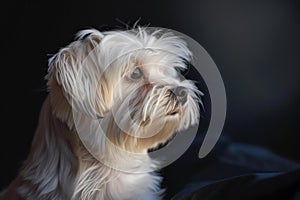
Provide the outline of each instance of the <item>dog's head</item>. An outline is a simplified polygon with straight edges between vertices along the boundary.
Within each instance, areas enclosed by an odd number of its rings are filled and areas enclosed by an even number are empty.
[[[112,31],[101,33],[96,30],[85,30],[78,33],[77,40],[61,50],[49,60],[49,72],[47,76],[53,110],[59,118],[72,126],[72,114],[71,110],[83,113],[93,120],[98,119],[106,122],[105,134],[113,143],[123,148],[136,152],[143,152],[155,147],[171,138],[174,133],[199,122],[199,99],[200,93],[192,81],[186,79],[180,74],[181,70],[186,68],[192,56],[183,40],[169,32],[164,32],[160,30],[149,31],[144,27],[128,31]]]

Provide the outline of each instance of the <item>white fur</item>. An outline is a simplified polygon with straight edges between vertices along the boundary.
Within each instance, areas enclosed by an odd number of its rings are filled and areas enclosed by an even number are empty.
[[[169,32],[165,33],[161,30],[148,32],[146,28],[139,28],[131,31],[112,31],[101,33],[95,29],[80,31],[77,36],[77,40],[61,50],[49,60],[49,71],[47,76],[49,91],[49,95],[45,101],[40,114],[39,123],[32,146],[32,150],[19,175],[11,184],[6,191],[2,199],[34,199],[111,200],[154,200],[162,198],[163,191],[159,186],[161,179],[154,171],[160,169],[160,164],[148,156],[147,150],[167,141],[176,132],[199,122],[199,98],[201,94],[190,80],[180,80],[177,69],[183,69],[187,67],[185,61],[191,60],[191,54],[184,41]],[[188,89],[187,102],[183,105],[176,104],[176,100],[171,101],[169,97],[172,88],[182,86]],[[143,73],[142,80],[129,80],[130,75],[135,67],[140,67]],[[178,114],[169,117],[168,112],[178,109]],[[157,137],[152,134],[159,133]]]

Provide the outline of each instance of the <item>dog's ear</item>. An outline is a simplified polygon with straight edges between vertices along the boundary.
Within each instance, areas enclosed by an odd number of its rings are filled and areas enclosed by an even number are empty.
[[[107,81],[105,77],[104,68],[99,62],[100,48],[100,44],[103,36],[98,30],[85,30],[78,33],[77,40],[61,50],[51,58],[49,60],[49,66],[48,73],[46,77],[51,100],[55,111],[61,118],[67,118],[71,117],[66,115],[70,115],[72,109],[83,113],[93,118],[99,117],[103,117],[107,111],[109,106],[108,105],[110,100],[107,87]],[[68,110],[65,109],[69,106]]]

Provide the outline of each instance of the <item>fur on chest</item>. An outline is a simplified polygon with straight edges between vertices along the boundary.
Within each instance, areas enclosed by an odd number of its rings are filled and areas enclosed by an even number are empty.
[[[100,164],[90,166],[83,171],[78,177],[77,183],[74,190],[73,197],[74,200],[77,199],[103,199],[130,200],[134,199],[141,200],[154,200],[161,199],[162,191],[159,186],[161,181],[161,177],[152,172],[146,173],[138,173],[136,174],[123,172],[112,169],[109,168]]]

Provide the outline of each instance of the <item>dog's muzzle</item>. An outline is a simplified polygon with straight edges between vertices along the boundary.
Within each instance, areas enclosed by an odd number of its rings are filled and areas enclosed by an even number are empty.
[[[187,102],[188,91],[185,87],[179,86],[177,87],[172,90],[171,91],[171,97],[175,99],[173,100],[176,100],[183,105]]]
[[[182,106],[187,102],[188,93],[188,89],[184,87],[180,86],[176,87],[172,89],[169,89],[169,97],[172,103],[170,104],[169,105],[167,109],[168,110],[167,115],[171,115],[171,116],[175,115],[180,112],[181,109],[179,108]]]

